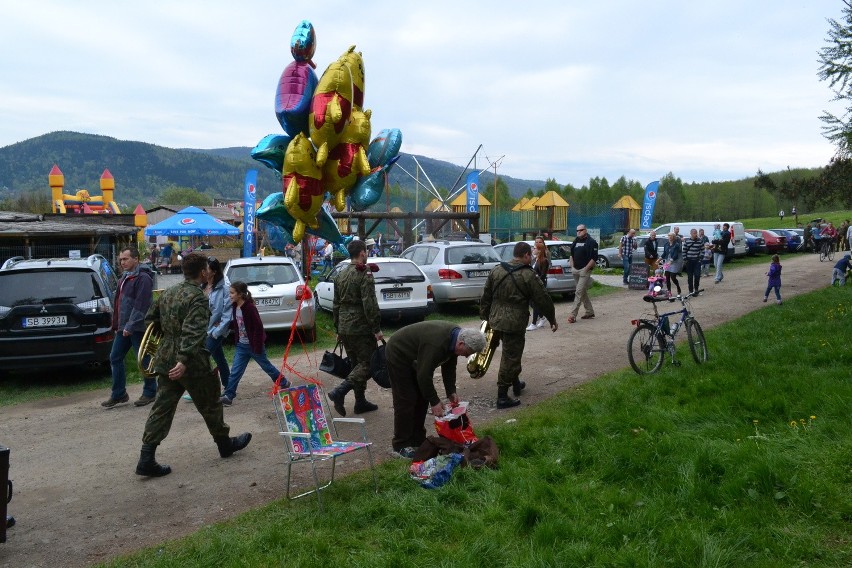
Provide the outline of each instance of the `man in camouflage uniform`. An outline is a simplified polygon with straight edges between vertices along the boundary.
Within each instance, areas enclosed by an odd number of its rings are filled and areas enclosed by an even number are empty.
[[[502,262],[492,270],[486,282],[480,305],[480,318],[487,320],[494,333],[495,349],[498,341],[503,343],[500,368],[498,374],[498,394],[496,406],[501,409],[518,406],[521,402],[508,396],[508,388],[512,386],[514,395],[518,397],[526,384],[519,379],[522,368],[521,362],[525,341],[526,328],[529,322],[529,303],[532,302],[534,306],[549,322],[554,333],[558,328],[553,301],[530,265],[532,258],[531,246],[525,242],[519,242],[514,246],[512,262]]]
[[[171,468],[167,465],[159,465],[155,459],[156,448],[168,435],[177,406],[184,392],[188,392],[217,444],[221,457],[227,457],[247,446],[251,439],[251,433],[245,433],[237,437],[229,437],[229,427],[224,421],[220,393],[221,385],[212,370],[209,352],[204,348],[210,315],[208,301],[201,288],[207,263],[205,256],[198,253],[191,253],[184,256],[182,265],[185,281],[163,292],[153,303],[145,318],[147,324],[153,323],[163,334],[157,351],[154,369],[157,375],[159,387],[144,430],[140,459],[136,469],[138,475],[158,477],[170,474]]]
[[[365,242],[358,240],[352,240],[347,247],[352,262],[335,278],[334,285],[333,318],[338,337],[341,340],[352,365],[352,369],[345,381],[328,394],[328,398],[333,402],[335,410],[342,416],[346,416],[345,397],[350,390],[354,390],[356,399],[354,410],[356,414],[377,410],[378,406],[365,399],[366,384],[370,376],[370,362],[378,341],[383,340],[380,324],[380,313],[375,291],[373,276],[367,264],[367,252]]]

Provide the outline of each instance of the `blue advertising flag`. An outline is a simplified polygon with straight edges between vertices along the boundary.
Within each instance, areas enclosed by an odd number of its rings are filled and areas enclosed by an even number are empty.
[[[256,196],[257,170],[248,170],[245,179],[244,200],[243,239],[243,248],[242,257],[248,257],[253,256],[254,252],[254,239]]]
[[[479,171],[473,171],[467,175],[466,211],[470,213],[479,212],[478,198],[479,186]]]
[[[650,230],[652,227],[652,219],[658,191],[660,183],[659,181],[655,181],[648,184],[645,190],[641,216],[640,230]]]

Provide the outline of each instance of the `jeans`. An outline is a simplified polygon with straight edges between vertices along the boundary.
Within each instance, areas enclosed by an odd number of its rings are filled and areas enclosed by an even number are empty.
[[[622,258],[623,272],[623,283],[628,285],[628,280],[631,266],[632,262],[632,256],[626,256]]]
[[[133,332],[130,336],[125,336],[122,331],[117,331],[114,339],[110,356],[110,362],[113,381],[111,399],[118,400],[127,394],[126,387],[126,376],[125,359],[132,346],[134,353],[138,352],[144,332]],[[144,383],[142,395],[151,398],[155,397],[157,389],[157,382],[155,377],[148,379],[144,379]]]
[[[699,290],[701,274],[701,263],[700,259],[687,259],[685,265],[685,269],[687,276],[688,291],[691,293]]]
[[[765,298],[768,298],[770,291],[774,290],[777,301],[781,301],[780,286],[781,285],[768,285],[764,295]]]
[[[223,387],[228,385],[230,375],[230,371],[227,359],[226,359],[222,345],[226,336],[215,338],[208,335],[205,343],[205,347],[210,353],[218,369],[219,377]]]
[[[835,281],[839,281],[840,286],[845,286],[846,280],[846,270],[843,270],[835,268],[834,267],[833,271],[831,284],[834,285]]]
[[[267,373],[274,382],[281,373],[269,360],[264,349],[259,353],[252,353],[249,344],[237,343],[233,362],[228,382],[223,395],[232,400],[236,397],[236,390],[250,360],[256,361],[263,371]]]
[[[715,269],[715,282],[719,282],[723,280],[723,275],[722,268],[724,261],[725,257],[725,253],[715,253],[713,254]]]

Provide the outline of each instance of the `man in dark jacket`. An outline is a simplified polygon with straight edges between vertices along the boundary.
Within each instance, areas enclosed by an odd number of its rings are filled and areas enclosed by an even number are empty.
[[[721,230],[721,234],[719,238],[715,238],[710,242],[713,246],[713,257],[715,268],[715,275],[714,282],[717,284],[722,281],[724,277],[722,268],[731,238],[729,223],[724,223]]]
[[[584,306],[585,313],[580,319],[591,319],[595,317],[594,310],[588,294],[588,288],[590,284],[592,271],[595,267],[598,253],[598,242],[589,235],[585,225],[578,225],[576,229],[576,238],[571,247],[571,258],[572,274],[576,283],[574,303],[568,318],[568,323],[575,323],[579,312],[580,304]]]
[[[119,263],[123,272],[116,291],[113,306],[113,321],[112,326],[115,336],[110,356],[112,376],[112,388],[110,398],[100,404],[108,409],[120,403],[129,402],[129,396],[126,390],[126,380],[125,357],[132,346],[134,353],[138,351],[146,326],[144,321],[145,315],[151,305],[153,282],[151,268],[141,264],[138,250],[134,247],[126,247],[119,252]],[[157,389],[156,379],[145,379],[141,397],[133,403],[137,406],[143,406],[153,402]]]
[[[651,229],[647,240],[644,245],[644,260],[649,270],[649,274],[653,275],[658,263],[659,257],[657,240],[655,231]]]
[[[487,321],[492,329],[495,341],[503,341],[500,368],[498,374],[498,393],[496,407],[502,409],[517,406],[521,402],[508,396],[508,388],[512,386],[515,396],[519,396],[526,384],[519,379],[522,369],[521,361],[525,342],[525,334],[529,319],[529,303],[533,303],[537,311],[547,319],[554,333],[558,328],[555,317],[555,308],[552,300],[530,265],[532,257],[531,246],[525,242],[519,242],[514,246],[512,262],[502,262],[492,270],[488,277],[480,303],[480,318]]]
[[[355,391],[355,403],[354,410],[356,414],[377,410],[377,406],[366,399],[365,394],[367,381],[370,377],[370,361],[379,341],[383,339],[381,328],[381,316],[375,293],[375,286],[372,274],[367,263],[367,251],[365,242],[360,240],[352,240],[347,247],[352,262],[339,273],[334,282],[333,318],[336,331],[350,359],[352,369],[345,381],[326,395],[332,401],[336,411],[342,416],[347,415],[344,404],[346,394],[351,390]]]
[[[157,351],[155,369],[161,387],[146,422],[140,458],[136,470],[137,475],[157,477],[169,474],[172,468],[155,462],[156,448],[168,435],[177,406],[184,392],[188,391],[197,409],[202,416],[218,448],[221,457],[225,458],[247,446],[252,437],[249,432],[236,437],[229,437],[230,428],[224,421],[222,404],[219,397],[221,386],[212,369],[209,352],[204,348],[210,315],[209,303],[201,288],[206,259],[202,254],[190,253],[183,260],[182,267],[185,278],[183,282],[164,291],[152,305],[144,321],[154,324],[163,334]]]
[[[456,391],[456,374],[457,358],[469,356],[484,349],[486,344],[485,336],[478,330],[460,328],[452,322],[440,321],[427,321],[406,326],[395,333],[387,342],[386,355],[394,408],[394,434],[392,442],[392,450],[395,455],[410,459],[414,452],[427,438],[424,424],[428,407],[434,416],[444,416],[445,409],[436,391],[433,381],[433,372],[440,366],[446,396],[451,405],[459,403]]]

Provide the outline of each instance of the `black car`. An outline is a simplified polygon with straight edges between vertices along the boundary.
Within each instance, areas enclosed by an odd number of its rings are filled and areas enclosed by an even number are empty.
[[[6,370],[78,365],[100,365],[108,362],[114,336],[112,330],[113,300],[117,284],[115,272],[106,259],[98,254],[84,258],[24,259],[20,256],[7,260],[0,268],[0,370]]]

